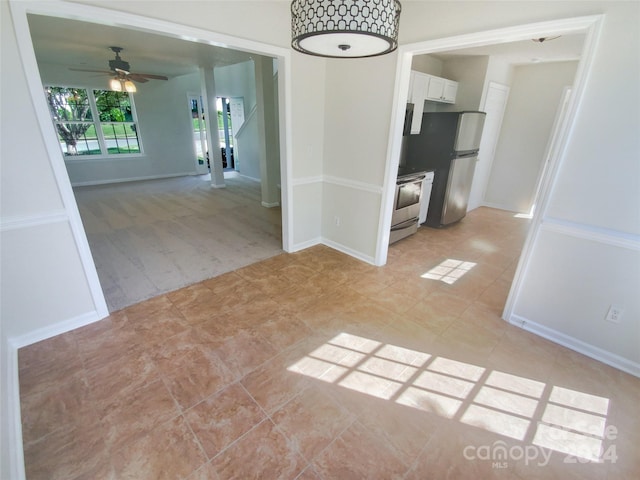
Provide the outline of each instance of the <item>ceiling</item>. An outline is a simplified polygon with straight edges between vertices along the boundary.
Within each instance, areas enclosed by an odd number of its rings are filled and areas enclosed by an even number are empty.
[[[563,35],[558,38],[546,40],[542,43],[531,40],[527,40],[491,45],[480,47],[467,48],[440,53],[430,54],[443,61],[462,56],[491,56],[500,58],[507,63],[518,65],[545,62],[574,61],[580,58],[586,34],[572,34],[570,35]]]
[[[255,57],[254,53],[244,52],[137,30],[42,15],[29,15],[29,23],[37,62],[79,68],[108,69],[108,61],[115,57],[109,46],[122,46],[121,58],[130,63],[133,72],[163,75],[173,77],[198,71],[199,66],[206,67],[224,66],[243,62]],[[539,62],[576,60],[580,58],[585,34],[573,34],[540,43],[529,40],[430,54],[442,60],[463,56],[497,56],[511,64],[524,64]]]
[[[109,46],[122,46],[121,58],[130,63],[133,72],[154,74],[172,77],[197,72],[199,66],[206,67],[224,66],[243,62],[255,57],[255,54],[136,30],[41,15],[28,15],[29,24],[37,62],[60,65],[77,68],[108,69],[108,61],[115,57]]]

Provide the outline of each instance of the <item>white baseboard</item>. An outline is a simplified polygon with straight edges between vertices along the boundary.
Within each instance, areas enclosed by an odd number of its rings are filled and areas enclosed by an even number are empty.
[[[261,204],[262,206],[268,208],[272,208],[280,206],[280,202],[274,202],[270,203],[262,201]]]
[[[375,258],[372,256],[364,255],[361,253],[339,243],[322,237],[322,241],[321,243],[334,249],[372,265],[375,265]]]
[[[169,174],[134,177],[130,177],[83,182],[72,182],[72,187],[93,186],[110,184],[131,182],[140,181],[161,179],[177,177],[200,175],[196,172],[190,171],[188,172],[180,172]]]
[[[296,244],[294,244],[290,250],[290,253],[292,253],[300,251],[317,245],[322,244],[322,239],[321,237],[317,237],[310,240]]]
[[[640,364],[587,343],[563,333],[514,314],[510,317],[509,322],[513,325],[535,334],[573,350],[618,369],[640,378]]]
[[[9,340],[16,349],[24,347],[32,344],[70,331],[90,324],[100,320],[105,317],[100,315],[97,311],[91,311],[76,317],[65,320],[33,331],[22,335],[10,338]]]

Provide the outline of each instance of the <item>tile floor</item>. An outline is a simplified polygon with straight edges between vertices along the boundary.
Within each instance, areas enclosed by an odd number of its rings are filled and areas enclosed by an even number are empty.
[[[528,223],[506,212],[480,208],[451,229],[426,229],[390,247],[388,264],[383,269],[370,266],[323,246],[278,256],[126,308],[101,321],[19,350],[19,358],[25,461],[28,479],[290,479],[486,479],[490,478],[639,479],[640,380],[506,324],[500,318]]]

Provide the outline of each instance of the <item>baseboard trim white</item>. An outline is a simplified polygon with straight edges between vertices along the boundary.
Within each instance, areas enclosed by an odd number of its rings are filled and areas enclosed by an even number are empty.
[[[351,248],[323,237],[322,240],[322,244],[346,254],[350,256],[375,266],[375,260],[373,256],[368,256],[356,251]]]
[[[188,172],[178,172],[169,174],[132,177],[126,177],[122,178],[101,180],[82,182],[72,182],[72,187],[94,186],[111,184],[133,182],[138,181],[153,180],[186,176],[199,175],[193,171]]]
[[[106,317],[100,315],[98,311],[96,310],[65,320],[56,323],[15,337],[12,337],[8,340],[17,348],[21,348],[35,343],[70,331],[90,324],[98,321]]]
[[[270,203],[262,201],[261,204],[262,206],[268,208],[272,208],[280,206],[280,203],[278,202],[274,202]]]
[[[295,244],[293,246],[289,253],[292,253],[297,252],[317,245],[322,244],[322,239],[321,237],[317,237],[310,240],[303,242]]]
[[[587,343],[558,331],[550,328],[517,315],[513,314],[509,320],[511,324],[575,351],[637,377],[640,377],[640,364]]]

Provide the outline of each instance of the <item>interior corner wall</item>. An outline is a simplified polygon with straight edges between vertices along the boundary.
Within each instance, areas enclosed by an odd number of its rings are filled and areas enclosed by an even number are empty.
[[[327,60],[325,127],[323,173],[325,180],[325,187],[323,191],[322,230],[323,238],[348,252],[358,252],[361,258],[374,259],[382,189],[384,180],[392,103],[397,54],[363,59],[353,59],[348,61],[331,59]],[[377,204],[377,216],[369,207]]]
[[[562,96],[564,88],[573,84],[578,62],[572,61],[518,66],[514,68],[513,80],[499,138],[497,144],[484,199],[486,205],[521,213],[529,213],[534,202],[539,175],[544,164],[545,154]]]
[[[458,87],[455,104],[437,104],[437,111],[443,111],[447,112],[458,111],[473,111],[479,109],[483,91],[484,83],[490,58],[486,56],[477,56],[475,57],[464,57],[449,59],[443,63],[442,77],[458,82]]]

